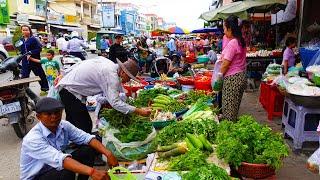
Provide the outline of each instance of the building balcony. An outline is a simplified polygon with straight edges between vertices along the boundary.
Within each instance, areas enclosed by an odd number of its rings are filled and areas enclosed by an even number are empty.
[[[97,0],[79,0],[75,0],[75,3],[81,3],[81,1],[83,1],[84,5],[85,4],[97,5],[98,4]]]
[[[83,17],[82,22],[82,24],[89,25],[100,25],[101,21],[100,23],[100,17],[93,18],[87,17]]]

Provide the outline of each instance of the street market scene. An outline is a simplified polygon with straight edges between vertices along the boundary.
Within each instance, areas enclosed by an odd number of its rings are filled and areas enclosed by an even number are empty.
[[[320,15],[317,11],[320,7],[320,0],[201,0],[197,1],[141,0],[0,0],[0,6],[0,162],[0,180],[83,180],[87,179],[98,180],[244,180],[315,180],[320,178],[320,23]]]

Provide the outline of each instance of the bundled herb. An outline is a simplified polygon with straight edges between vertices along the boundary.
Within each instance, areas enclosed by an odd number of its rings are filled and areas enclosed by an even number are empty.
[[[217,124],[215,121],[208,119],[193,119],[195,120],[186,121],[182,121],[175,123],[173,123],[167,126],[158,132],[154,142],[157,145],[163,146],[166,145],[170,145],[176,142],[181,141],[185,139],[187,133],[194,134],[199,134],[197,135],[203,134],[211,143],[215,140],[214,139],[217,128]]]
[[[184,174],[182,174],[182,179],[187,180],[231,180],[231,178],[230,178],[225,170],[213,164],[209,164],[201,166],[199,166],[196,164],[193,165],[196,166],[197,166],[190,171]]]
[[[187,152],[188,153],[175,157],[171,158],[169,163],[168,170],[173,171],[188,171],[192,170],[195,166],[201,166],[206,165],[208,164],[206,160],[208,156],[198,149],[194,149]]]
[[[223,159],[230,164],[235,166],[239,166],[243,162],[262,164],[270,164],[273,168],[278,169],[281,167],[282,162],[282,158],[288,156],[289,151],[288,148],[280,134],[272,132],[272,131],[269,127],[261,125],[255,121],[253,117],[249,116],[241,116],[238,122],[234,123],[227,121],[220,123],[216,138],[217,150],[218,157]]]

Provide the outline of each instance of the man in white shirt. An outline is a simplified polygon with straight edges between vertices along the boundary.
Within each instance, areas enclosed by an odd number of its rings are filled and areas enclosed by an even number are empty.
[[[63,52],[67,50],[67,41],[66,41],[64,36],[61,34],[59,34],[59,37],[56,41],[56,45],[59,51],[59,54],[63,54]]]
[[[136,113],[145,116],[149,115],[152,111],[148,108],[137,108],[132,106],[121,100],[119,95],[122,90],[121,83],[126,83],[131,79],[135,79],[135,77],[138,72],[138,66],[136,62],[130,59],[124,63],[120,61],[116,64],[110,60],[100,56],[80,63],[73,66],[70,72],[65,76],[61,80],[58,84],[59,92],[62,101],[65,107],[66,115],[66,119],[80,129],[84,130],[86,132],[91,133],[92,127],[92,122],[89,114],[86,108],[85,101],[85,97],[89,96],[93,96],[98,94],[102,94],[109,104],[115,109],[123,113]]]

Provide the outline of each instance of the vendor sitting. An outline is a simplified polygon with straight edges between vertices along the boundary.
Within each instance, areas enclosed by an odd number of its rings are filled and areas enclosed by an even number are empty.
[[[170,63],[168,75],[169,77],[173,77],[173,76],[175,73],[182,74],[186,73],[191,66],[190,64],[184,62],[184,60],[179,58],[180,57],[176,57],[175,59],[174,57]]]
[[[285,44],[286,44],[286,47],[283,53],[283,60],[282,62],[284,75],[285,73],[286,75],[289,69],[290,68],[295,66],[295,55],[293,49],[294,48],[296,47],[296,38],[292,37],[288,37]]]
[[[94,162],[95,150],[103,154],[107,157],[109,167],[117,166],[118,162],[114,155],[101,144],[94,136],[84,132],[65,120],[61,120],[62,116],[63,106],[61,102],[52,98],[42,98],[36,105],[36,115],[40,122],[37,123],[25,137],[22,144],[20,162],[20,179],[27,180],[35,179],[40,180],[75,180],[75,173],[78,173],[78,179],[88,179],[89,175],[93,179],[110,179],[106,171],[98,170],[92,168]],[[79,145],[77,149],[66,148],[69,146],[69,142]]]

